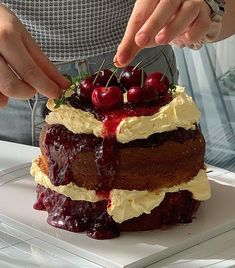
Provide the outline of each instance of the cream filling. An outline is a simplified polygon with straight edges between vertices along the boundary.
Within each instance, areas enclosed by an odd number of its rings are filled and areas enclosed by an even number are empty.
[[[144,139],[155,133],[159,133],[176,129],[179,127],[186,129],[195,129],[195,124],[199,123],[200,113],[196,105],[193,101],[191,97],[186,94],[184,88],[177,86],[173,94],[173,100],[165,106],[161,107],[159,111],[151,116],[127,117],[122,120],[117,127],[116,134],[117,141],[121,143],[127,143],[136,139]],[[58,108],[54,109],[54,100],[48,100],[48,107],[52,112],[47,115],[45,120],[49,124],[61,124],[74,133],[93,134],[98,137],[102,137],[103,129],[103,123],[95,119],[94,115],[88,112],[73,108],[69,105],[62,105]]]
[[[211,195],[210,186],[205,169],[201,169],[197,175],[191,181],[169,188],[163,188],[160,190],[151,192],[146,190],[142,191],[132,190],[133,191],[127,190],[114,189],[110,191],[110,206],[107,207],[107,212],[113,218],[115,222],[120,223],[129,219],[142,215],[143,213],[150,214],[152,209],[160,205],[164,198],[166,193],[171,192],[176,192],[184,190],[190,191],[194,200],[203,201],[209,199]],[[47,175],[43,173],[38,165],[36,160],[33,160],[31,168],[31,175],[35,177],[36,183],[71,198],[73,200],[80,200],[94,202],[100,201],[102,197],[98,196],[94,190],[88,190],[78,186],[72,182],[63,186],[54,186],[51,182]]]

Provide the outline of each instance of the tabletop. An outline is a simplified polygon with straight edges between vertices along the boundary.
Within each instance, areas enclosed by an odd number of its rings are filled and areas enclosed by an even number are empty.
[[[44,241],[40,238],[14,228],[3,222],[0,222],[0,268],[8,267],[12,268],[45,267],[67,267],[69,268],[78,267],[84,268],[103,267],[99,265],[84,259],[75,254]],[[221,267],[235,267],[235,228],[199,244],[178,253],[149,266],[149,268],[166,267],[174,267],[178,268],[191,267],[210,267],[214,268]],[[37,156],[40,148],[13,143],[0,141],[0,171],[30,162]],[[210,177],[219,179],[222,175],[225,182],[235,178],[235,174],[225,170],[211,166],[207,166],[210,171]]]

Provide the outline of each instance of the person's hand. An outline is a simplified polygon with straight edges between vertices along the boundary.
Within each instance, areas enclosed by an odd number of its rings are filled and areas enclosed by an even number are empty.
[[[36,91],[50,98],[57,98],[65,88],[69,87],[70,82],[60,74],[56,68],[42,52],[39,47],[15,15],[3,5],[0,4],[0,107],[4,107],[8,101],[8,97],[19,99],[27,99],[33,96]]]
[[[114,58],[114,62],[117,67],[120,67],[126,65],[131,62],[140,51],[144,48],[171,43],[188,45],[200,41],[202,38],[208,31],[212,22],[210,18],[211,10],[207,3],[203,0],[137,0],[130,18],[123,38],[119,46],[116,54]]]

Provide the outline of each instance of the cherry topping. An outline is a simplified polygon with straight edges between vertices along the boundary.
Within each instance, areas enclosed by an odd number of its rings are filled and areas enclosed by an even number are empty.
[[[127,101],[133,104],[137,104],[146,103],[158,100],[158,93],[156,89],[152,87],[139,87],[135,86],[130,88],[127,93]]]
[[[154,73],[149,74],[146,79],[144,83],[144,86],[147,88],[155,88],[159,94],[159,95],[163,95],[167,93],[169,88],[169,81],[167,77],[163,74],[158,72],[154,72]]]
[[[100,85],[97,83],[93,83],[93,77],[89,77],[84,80],[81,81],[78,88],[78,95],[80,95],[81,100],[82,100],[86,101],[91,102],[92,91],[93,93],[94,89]]]
[[[108,87],[99,87],[94,90],[92,94],[92,101],[95,108],[99,109],[108,110],[120,107],[123,103],[123,94],[121,88],[116,86],[110,86]]]
[[[130,88],[127,93],[127,98],[128,102],[132,103],[133,104],[138,104],[142,102],[143,93],[143,89],[139,86],[134,86]]]
[[[157,92],[158,90],[159,95],[164,95],[168,93],[169,87],[165,84],[160,82],[157,87]]]
[[[147,76],[147,74],[142,70],[137,68],[137,67],[132,66],[128,66],[124,68],[120,75],[120,82],[125,88],[127,90],[131,87],[137,86],[141,86],[142,82],[142,79],[144,83]],[[143,75],[143,79],[142,78]],[[142,73],[143,71],[143,74]]]
[[[145,87],[144,85],[143,90],[143,102],[145,103],[155,101],[159,100],[158,99],[158,92],[155,88],[151,87]]]
[[[98,74],[94,74],[96,83],[97,83],[103,86],[106,86],[108,82],[109,87],[110,86],[118,86],[119,84],[117,80],[117,78],[113,73],[111,70],[107,69],[103,69],[99,71],[98,70]]]

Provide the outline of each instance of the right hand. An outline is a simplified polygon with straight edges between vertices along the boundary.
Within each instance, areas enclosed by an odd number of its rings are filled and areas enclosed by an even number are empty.
[[[211,13],[211,9],[207,3],[203,0],[136,0],[133,10],[127,25],[125,33],[121,42],[118,47],[117,53],[114,58],[115,67],[122,67],[130,63],[142,49],[170,43],[176,43],[179,45],[190,45],[201,41],[209,31],[212,24],[212,21],[210,17]]]
[[[63,91],[61,90],[69,87],[70,83],[56,68],[44,54],[20,21],[8,8],[1,4],[0,5],[0,107],[3,107],[7,105],[8,99],[10,97],[18,99],[28,99],[35,95],[36,91],[50,98],[56,98],[60,96]]]

